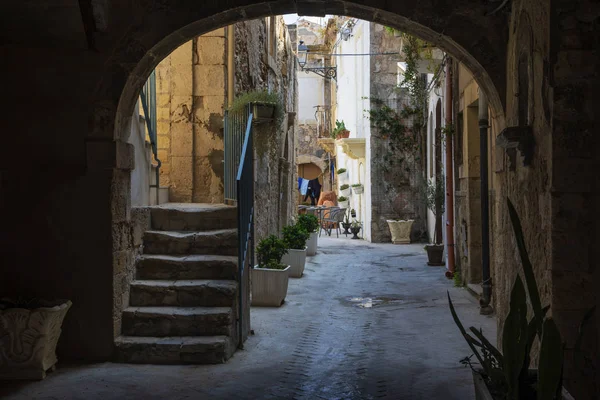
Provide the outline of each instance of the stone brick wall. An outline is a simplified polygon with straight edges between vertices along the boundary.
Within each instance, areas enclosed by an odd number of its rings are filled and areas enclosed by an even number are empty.
[[[427,229],[427,212],[420,188],[422,184],[423,164],[414,156],[401,151],[391,151],[388,141],[381,137],[382,132],[377,132],[376,128],[371,129],[371,199],[372,209],[371,242],[391,242],[391,236],[386,219],[414,219],[411,237],[411,241],[419,241],[425,237]],[[392,98],[400,98],[395,91],[397,83],[397,65],[395,60],[385,57],[371,57],[370,88],[370,98],[386,101]],[[371,52],[397,52],[400,48],[401,39],[387,33],[382,25],[371,23]],[[377,106],[371,101],[372,108]],[[389,160],[394,160],[393,165]],[[407,161],[401,162],[401,158]]]
[[[266,19],[260,19],[235,24],[235,91],[237,95],[253,89],[266,89],[279,95],[284,107],[284,116],[279,126],[269,125],[255,125],[254,134],[255,162],[255,238],[257,242],[268,235],[280,233],[283,226],[288,224],[297,212],[296,180],[295,161],[295,153],[297,121],[287,113],[296,111],[297,99],[296,59],[287,29],[281,16],[273,17],[272,23],[276,23],[276,35],[277,45],[275,53],[271,54],[265,51],[269,40]]]
[[[158,131],[158,156],[162,163],[160,171],[161,186],[169,186],[169,200],[173,202],[223,203],[223,119],[226,96],[226,48],[225,29],[221,28],[190,40],[178,48],[156,66]]]
[[[600,280],[600,213],[600,133],[598,129],[598,120],[600,80],[600,55],[597,50],[600,39],[600,5],[595,1],[566,2],[553,0],[550,7],[550,25],[551,39],[549,60],[545,63],[547,79],[542,88],[550,92],[552,137],[549,179],[551,184],[550,205],[549,209],[552,231],[551,263],[553,268],[550,272],[552,313],[559,326],[567,347],[565,378],[567,387],[577,399],[600,399],[600,362],[599,358],[600,336],[600,297],[598,287]],[[581,349],[574,349],[578,327],[584,315],[594,304],[597,308],[593,318],[585,329]]]

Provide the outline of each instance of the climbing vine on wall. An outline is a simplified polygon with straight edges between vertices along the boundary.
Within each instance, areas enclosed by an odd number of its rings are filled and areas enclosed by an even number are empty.
[[[433,66],[433,46],[423,40],[407,34],[401,34],[403,44],[402,49],[406,65],[402,81],[397,90],[408,97],[408,101],[404,103],[399,111],[395,110],[380,99],[371,99],[371,109],[367,111],[372,127],[376,128],[379,135],[382,139],[386,140],[389,146],[389,152],[383,156],[387,169],[396,162],[406,162],[405,156],[418,160],[418,150],[424,138],[424,129],[427,123],[428,91],[428,83],[419,69],[422,60],[429,60]],[[429,72],[434,73],[434,80],[439,79],[439,71],[440,65]],[[394,29],[386,27],[387,31],[394,35]],[[409,171],[408,166],[404,166]]]

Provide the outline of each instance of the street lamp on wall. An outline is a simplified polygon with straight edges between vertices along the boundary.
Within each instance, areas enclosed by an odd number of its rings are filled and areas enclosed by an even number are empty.
[[[336,80],[337,76],[337,67],[327,66],[329,67],[307,67],[309,48],[304,43],[304,41],[300,41],[298,47],[297,51],[298,55],[298,59],[301,70],[307,73],[312,72],[327,79],[332,79]]]

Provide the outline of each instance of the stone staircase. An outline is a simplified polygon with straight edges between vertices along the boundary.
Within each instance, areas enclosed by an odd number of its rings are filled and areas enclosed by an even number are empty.
[[[122,321],[122,336],[116,340],[117,358],[120,362],[162,364],[209,364],[225,362],[234,352],[238,343],[237,314],[238,283],[237,278],[237,209],[231,206],[206,204],[167,204],[151,207],[151,230],[144,232],[143,255],[137,260],[136,278],[130,285],[130,296],[129,307],[124,310]]]

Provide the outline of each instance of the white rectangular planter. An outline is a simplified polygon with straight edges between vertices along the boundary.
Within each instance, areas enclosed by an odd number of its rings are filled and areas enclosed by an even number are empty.
[[[348,188],[341,190],[340,191],[340,196],[347,197],[349,197],[351,193],[351,189],[349,186]]]
[[[311,232],[309,238],[307,241],[307,253],[306,251],[307,256],[313,256],[315,255],[317,251],[318,241],[318,233],[316,232]]]
[[[256,266],[252,271],[252,298],[251,302],[252,306],[269,306],[278,307],[282,304],[286,297],[288,288],[290,266],[288,265],[284,270],[260,268]]]
[[[46,371],[54,367],[57,361],[55,350],[61,333],[61,326],[64,318],[72,303],[67,300],[56,301],[45,306],[33,309],[15,308],[10,308],[0,311],[0,379],[25,379],[40,380],[45,378]]]
[[[290,272],[289,276],[295,278],[301,278],[303,274],[305,268],[306,258],[307,253],[306,248],[302,250],[291,249],[287,249],[288,253],[282,257],[282,264],[286,265],[290,265]]]

